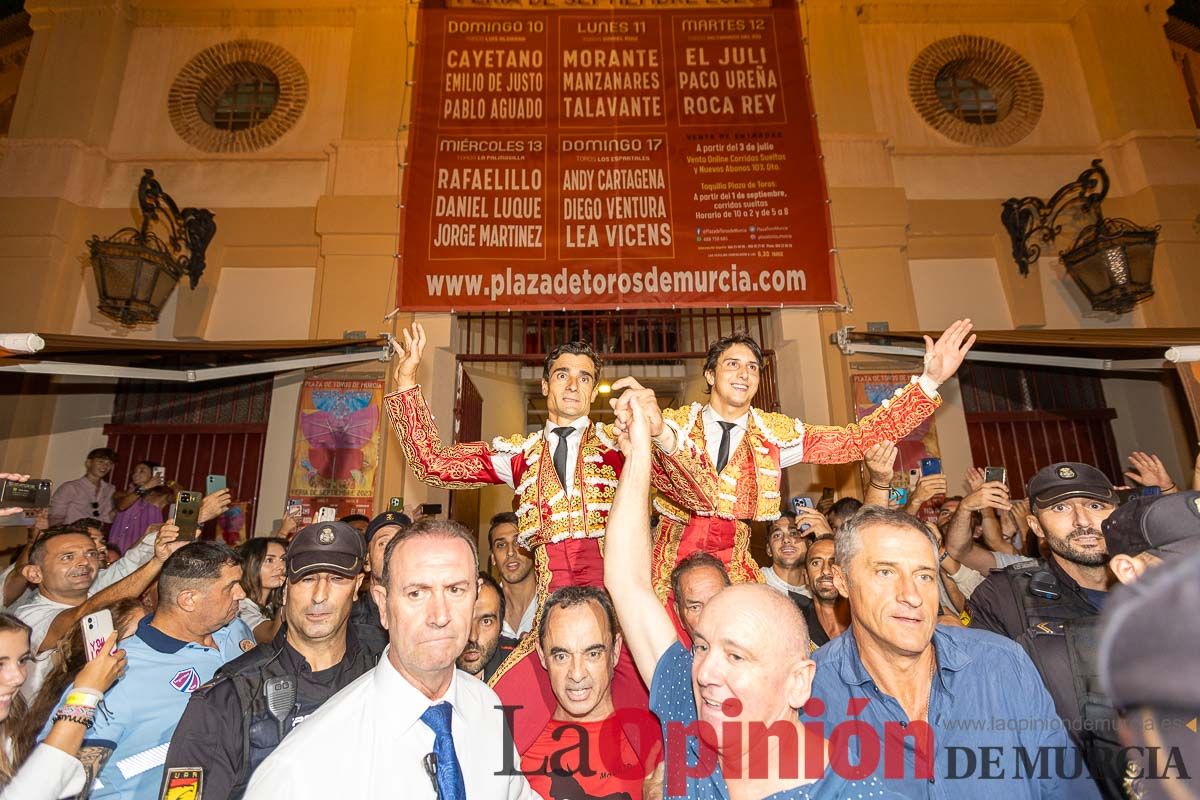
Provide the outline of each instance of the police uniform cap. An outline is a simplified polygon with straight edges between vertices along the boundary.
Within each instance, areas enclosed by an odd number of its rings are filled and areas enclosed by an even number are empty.
[[[376,532],[385,527],[391,526],[406,527],[412,523],[408,516],[400,512],[392,511],[387,511],[379,514],[370,521],[365,531],[365,539],[368,547],[372,538]]]
[[[1073,462],[1060,462],[1041,469],[1031,478],[1027,486],[1027,496],[1035,508],[1045,508],[1057,502],[1076,497],[1086,497],[1113,503],[1116,499],[1116,492],[1111,482],[1105,474],[1095,467],[1085,464]]]
[[[1196,658],[1196,644],[1200,639],[1200,615],[1194,611],[1200,607],[1200,552],[1180,561],[1148,570],[1139,581],[1115,588],[1106,605],[1098,656],[1102,685],[1116,707],[1123,709],[1146,707],[1167,711],[1182,711],[1191,716],[1200,711],[1200,693],[1193,668]]]
[[[312,524],[300,530],[292,540],[287,550],[286,559],[288,579],[295,580],[314,572],[331,572],[348,577],[355,577],[363,571],[365,552],[365,542],[357,530],[347,523],[337,521]]]

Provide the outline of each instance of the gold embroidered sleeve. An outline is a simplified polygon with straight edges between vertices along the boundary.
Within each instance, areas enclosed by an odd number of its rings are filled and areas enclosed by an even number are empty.
[[[387,395],[384,399],[386,411],[414,475],[428,485],[451,489],[470,489],[505,483],[497,471],[492,459],[497,453],[484,442],[459,443],[447,448],[441,443],[436,425],[417,386],[404,391]]]
[[[844,427],[804,425],[804,435],[802,461],[807,463],[838,464],[862,460],[867,449],[882,441],[898,441],[913,431],[939,407],[941,401],[929,398],[916,382],[912,382],[859,422]]]

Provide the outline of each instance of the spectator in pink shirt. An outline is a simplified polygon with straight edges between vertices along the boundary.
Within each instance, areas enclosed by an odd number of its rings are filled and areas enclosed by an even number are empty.
[[[83,518],[94,518],[106,523],[112,523],[114,516],[114,485],[105,479],[110,473],[117,459],[117,454],[109,448],[96,448],[89,452],[85,464],[85,473],[83,477],[61,484],[52,497],[50,506],[49,519],[51,525],[59,525]]]

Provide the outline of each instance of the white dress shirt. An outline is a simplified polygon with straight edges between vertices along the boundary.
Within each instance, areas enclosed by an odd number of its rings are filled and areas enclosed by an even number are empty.
[[[582,417],[568,424],[577,432],[567,438],[566,487],[569,493],[578,493],[574,483],[576,466],[581,443],[587,429],[592,425],[588,417]],[[491,456],[492,465],[499,476],[509,488],[515,488],[512,471],[512,454],[500,453]],[[542,433],[549,447],[550,461],[546,466],[553,470],[553,455],[558,445],[560,437],[552,431],[558,427],[564,427],[548,421]]]
[[[502,621],[502,627],[501,636],[511,639],[519,639],[527,633],[531,631],[535,621],[537,610],[537,598],[535,594],[531,599],[522,616],[519,623],[518,629],[514,631],[507,621]]]
[[[461,765],[467,797],[471,800],[523,800],[535,797],[526,778],[520,772],[520,759],[505,724],[498,697],[484,682],[456,669],[445,696],[431,701],[397,671],[385,652],[377,666],[342,690],[284,739],[282,743],[252,775],[244,800],[328,800],[332,798],[404,798],[408,800],[435,800],[434,786],[422,763],[425,756],[433,750],[435,734],[420,718],[428,707],[444,700],[453,706],[451,727],[456,754]]]

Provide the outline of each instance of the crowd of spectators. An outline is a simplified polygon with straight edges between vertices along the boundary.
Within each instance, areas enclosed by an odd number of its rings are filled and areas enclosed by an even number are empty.
[[[539,601],[533,555],[521,544],[516,514],[500,513],[476,536],[452,521],[393,511],[278,531],[237,547],[184,537],[169,512],[177,490],[149,460],[136,464],[127,490],[106,481],[119,455],[103,447],[86,454],[84,477],[59,484],[48,509],[1,509],[1,514],[33,514],[27,542],[0,576],[0,799],[370,797],[388,786],[403,797],[408,780],[445,799],[464,797],[942,797],[1195,797],[1185,779],[1200,755],[1188,736],[1200,703],[1191,675],[1200,577],[1200,470],[1181,488],[1154,454],[1131,453],[1124,488],[1091,464],[1047,464],[1022,488],[972,467],[958,481],[938,472],[917,476],[898,494],[896,445],[886,441],[866,451],[862,496],[790,505],[761,532],[768,557],[761,584],[733,583],[725,562],[697,550],[674,566],[667,605],[651,581],[651,422],[636,400],[617,405],[625,464],[607,523],[603,587],[567,585]],[[509,729],[520,720],[485,683],[528,636],[549,681],[554,718],[517,753]],[[610,686],[624,645],[649,691],[650,730],[615,706]],[[986,760],[987,750],[1077,757],[1080,767],[1011,773]],[[817,735],[829,744],[804,771],[788,774],[783,743]],[[833,743],[848,720],[878,731],[873,758],[859,736],[847,769]],[[114,631],[90,652],[83,621],[110,617]],[[230,505],[226,490],[204,498],[198,521],[212,520]],[[944,795],[936,762],[958,753],[956,784]],[[407,732],[418,722],[427,741],[414,743]],[[1183,780],[1182,794],[1161,794]],[[1005,780],[984,780],[995,767]]]

